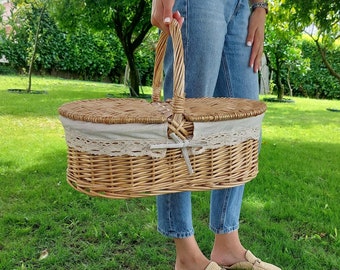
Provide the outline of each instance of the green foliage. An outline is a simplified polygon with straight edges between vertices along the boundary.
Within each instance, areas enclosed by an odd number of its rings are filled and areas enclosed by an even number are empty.
[[[80,25],[71,31],[61,30],[47,12],[43,17],[34,65],[35,73],[48,74],[59,74],[89,80],[109,80],[115,82],[122,82],[127,61],[122,46],[117,37],[111,30],[93,31],[86,27]],[[39,15],[39,9],[28,9],[27,6],[20,6],[20,9],[15,12],[9,23],[14,29],[8,37],[3,33],[3,41],[0,45],[0,50],[6,57],[9,61],[12,68],[20,72],[26,73],[28,69],[28,61],[33,40],[32,39],[36,29],[36,25],[33,18]],[[151,34],[140,48],[136,52],[136,63],[138,71],[141,76],[140,81],[144,84],[150,84],[152,77],[153,58],[152,47],[156,39],[155,34]],[[4,26],[0,29],[4,30]]]
[[[0,5],[0,24],[3,23],[3,15],[5,11],[5,9],[3,5]]]
[[[294,15],[294,23],[300,24],[304,27],[309,25],[313,23],[323,32],[331,32],[335,29],[332,27],[337,27],[339,30],[340,14],[340,2],[331,0],[298,0],[300,1],[292,0],[284,0],[283,7],[291,10]]]
[[[35,73],[44,74],[51,74],[96,81],[107,80],[118,83],[123,81],[127,59],[125,50],[115,31],[114,20],[115,16],[122,17],[125,11],[128,16],[122,20],[123,33],[134,20],[134,6],[138,1],[130,1],[129,5],[124,5],[125,1],[114,2],[110,1],[91,2],[86,10],[82,0],[66,1],[60,0],[58,5],[49,5],[48,13],[44,14],[34,67]],[[288,2],[281,6],[278,0],[271,0],[271,10],[267,18],[265,52],[269,61],[269,67],[273,73],[273,80],[274,90],[279,96],[288,95],[290,88],[295,96],[302,96],[326,98],[339,98],[339,82],[330,75],[317,50],[315,43],[306,41],[301,38],[301,31],[304,27],[306,22],[296,23],[297,6],[289,9]],[[39,8],[32,9],[22,3],[29,1],[20,1],[20,7],[13,15],[9,23],[14,28],[9,36],[5,36],[4,27],[0,27],[0,55],[4,54],[10,62],[10,66],[6,65],[0,65],[0,74],[7,74],[15,70],[21,73],[26,73],[34,35],[36,28],[36,19],[39,14]],[[139,85],[151,85],[154,56],[153,50],[158,36],[157,29],[152,29],[145,37],[143,42],[134,51],[134,61],[140,78]],[[322,35],[319,40],[326,53],[326,57],[335,70],[339,70],[339,49],[332,35]],[[130,27],[130,41],[132,45],[137,36]],[[112,14],[113,10],[107,7],[115,4],[121,13]],[[58,13],[63,19],[56,22],[54,18]],[[308,23],[312,21],[314,17],[310,16]],[[95,30],[88,28],[92,22],[92,26]],[[61,28],[65,23],[68,28]],[[307,2],[306,9],[310,7]],[[66,6],[60,5],[61,1]],[[145,16],[145,20],[150,18]]]
[[[87,30],[79,29],[77,32],[70,35],[61,34],[61,41],[55,55],[51,55],[48,50],[51,48],[51,44],[47,44],[44,56],[48,57],[55,56],[52,60],[52,64],[43,68],[51,70],[69,72],[72,74],[77,74],[81,78],[87,80],[100,80],[109,76],[110,73],[115,69],[118,75],[122,71],[123,59],[122,51],[116,38],[108,33],[92,33]],[[46,63],[43,58],[40,63]],[[116,47],[116,50],[112,50],[111,47]]]
[[[292,86],[294,90],[294,96],[303,96],[317,98],[340,99],[340,86],[339,81],[329,74],[328,70],[322,61],[320,54],[317,49],[313,41],[307,40],[305,39],[302,44],[302,53],[304,58],[310,60],[310,69],[304,75],[292,73]],[[328,51],[327,57],[331,63],[332,62],[335,70],[340,70],[340,47]]]
[[[308,39],[304,39],[299,42],[295,41],[295,47],[293,46],[279,53],[282,57],[280,61],[283,61],[282,67],[280,71],[282,85],[286,86],[284,89],[284,95],[289,95],[289,85],[291,88],[293,96],[300,96],[313,98],[332,99],[340,99],[340,87],[339,82],[335,77],[331,76],[328,70],[322,60],[319,52],[313,40]],[[340,47],[335,48],[337,49],[327,51],[327,57],[333,65],[335,70],[340,70],[340,58],[339,60]],[[266,47],[268,55],[270,60],[274,61],[278,54],[271,54],[271,44]],[[290,55],[288,57],[284,57],[285,52]],[[294,55],[299,57],[294,61]],[[277,91],[276,84],[273,92]],[[276,76],[274,72],[274,83]],[[280,40],[278,43],[283,45]]]
[[[136,0],[114,1],[101,0],[95,1],[73,0],[58,0],[56,5],[51,9],[53,15],[63,27],[73,30],[82,25],[97,31],[111,31],[116,34],[121,44],[129,66],[130,74],[130,91],[132,96],[138,96],[139,92],[139,87],[140,81],[138,69],[136,65],[136,60],[135,53],[137,49],[142,43],[144,39],[151,27],[150,18],[151,4],[152,0]]]
[[[334,98],[339,98],[339,76],[335,70],[339,70],[339,57],[335,57],[339,52],[339,48],[335,44],[335,40],[334,33],[338,33],[338,30],[328,32],[323,28],[319,28],[319,36],[317,38],[313,38],[315,42],[310,42],[307,49],[306,43],[302,37],[303,29],[317,19],[312,15],[314,11],[316,1],[310,1],[314,3],[306,3],[306,9],[309,10],[310,17],[301,18],[297,18],[298,12],[304,12],[303,8],[299,9],[295,7],[303,2],[294,1],[295,5],[289,1],[271,0],[271,11],[268,15],[266,28],[265,51],[268,61],[269,69],[273,73],[274,91],[281,100],[285,94],[293,95],[333,99]],[[331,10],[335,5],[327,7]],[[334,29],[340,27],[337,23]],[[279,3],[283,2],[282,7]],[[335,17],[328,17],[333,19]]]
[[[36,58],[34,64],[34,68],[36,72],[47,73],[62,71],[73,74],[78,77],[90,80],[99,80],[109,75],[115,67],[118,72],[122,72],[122,51],[116,38],[109,33],[92,33],[88,30],[79,29],[70,35],[59,30],[53,20],[45,13],[42,22],[40,37],[38,43]],[[27,11],[21,13],[22,17],[12,22],[13,29],[12,33],[5,39],[2,52],[9,61],[12,67],[19,71],[27,71],[27,60],[29,57],[29,52],[32,45],[32,34],[35,30],[35,25],[30,18],[33,14]],[[20,23],[20,27],[16,26],[19,19]],[[112,50],[111,47],[117,47],[117,50]],[[17,17],[20,13],[16,13]]]
[[[152,84],[153,74],[155,51],[155,47],[158,40],[159,34],[158,29],[154,28],[149,31],[149,32],[144,41],[137,49],[135,54],[136,58],[136,66],[137,66],[140,77],[140,79],[141,85],[146,85],[151,86]]]
[[[340,84],[340,72],[335,67],[337,66],[337,62],[330,61],[328,57],[329,52],[333,50],[340,37],[340,1],[324,0],[303,0],[299,1],[289,0],[285,0],[282,6],[283,8],[291,13],[291,26],[296,29],[304,30],[305,27],[309,26],[313,26],[315,33],[308,33],[311,38],[313,39],[326,68],[329,70],[330,75],[337,79]]]
[[[289,78],[291,72],[304,74],[309,67],[309,62],[302,58],[301,49],[301,33],[295,29],[291,28],[289,23],[291,18],[290,13],[277,6],[273,6],[267,20],[266,28],[265,47],[265,51],[268,61],[269,67],[274,76],[273,76],[276,88],[278,99],[282,99],[285,93],[285,85],[290,86]],[[283,82],[288,80],[288,84]]]
[[[15,70],[12,69],[8,64],[4,63],[0,63],[0,74],[6,75],[13,74],[13,75],[16,74]]]

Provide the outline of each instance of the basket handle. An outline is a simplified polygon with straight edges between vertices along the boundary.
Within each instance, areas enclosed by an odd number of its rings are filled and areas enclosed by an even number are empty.
[[[174,57],[173,64],[173,92],[172,111],[173,113],[169,123],[170,132],[175,132],[180,138],[184,139],[187,133],[183,128],[183,123],[185,120],[183,115],[184,111],[185,96],[184,87],[185,76],[184,57],[181,30],[178,22],[174,19],[169,26],[170,33],[172,40]],[[163,64],[168,36],[166,33],[162,32],[156,47],[156,51],[152,89],[152,102],[161,102],[161,93],[163,77]]]

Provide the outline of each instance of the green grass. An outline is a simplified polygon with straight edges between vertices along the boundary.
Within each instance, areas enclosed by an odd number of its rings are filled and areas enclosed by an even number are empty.
[[[118,96],[126,95],[128,89],[119,85],[74,81],[50,78],[33,78],[33,90],[46,90],[48,94],[17,94],[8,92],[7,88],[26,88],[26,78],[0,75],[0,269],[159,269],[164,270],[173,269],[175,256],[173,243],[156,232],[156,217],[155,198],[147,198],[124,200],[112,200],[89,197],[73,190],[66,182],[66,148],[63,129],[58,119],[57,109],[62,104],[75,99],[101,98],[111,94]],[[340,113],[327,111],[326,108],[340,108],[340,101],[315,100],[295,98],[295,104],[269,103],[263,126],[263,141],[260,159],[260,173],[255,180],[247,184],[241,216],[240,234],[243,244],[261,258],[279,265],[286,270],[339,269],[340,245],[340,198],[339,194],[340,172]],[[214,236],[207,228],[209,208],[209,192],[195,192],[193,196],[194,222],[198,241],[205,254],[209,256]],[[49,255],[43,259],[38,259],[45,249]]]

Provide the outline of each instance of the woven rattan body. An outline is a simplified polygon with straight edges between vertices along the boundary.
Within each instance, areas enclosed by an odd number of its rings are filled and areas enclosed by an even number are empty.
[[[256,119],[264,114],[266,107],[264,103],[248,99],[214,98],[184,99],[184,74],[183,53],[180,32],[177,25],[172,25],[171,30],[174,46],[174,99],[168,102],[160,102],[160,92],[162,77],[162,65],[165,49],[166,37],[162,36],[157,47],[153,89],[153,102],[137,99],[102,99],[77,101],[62,105],[58,110],[63,119],[69,120],[68,124],[64,124],[68,146],[68,161],[67,180],[74,189],[89,195],[110,198],[122,198],[143,197],[175,192],[220,189],[240,185],[252,180],[258,174],[258,148],[261,125],[259,120],[248,122],[255,123],[248,126],[247,119]],[[209,146],[210,138],[214,138],[214,134],[201,136],[196,130],[197,122],[208,127],[210,122],[228,126],[228,130],[216,132],[216,141]],[[134,134],[135,130],[148,130],[148,128],[157,130],[157,136]],[[72,123],[81,127],[85,124],[91,131],[89,137],[80,130],[72,130]],[[118,152],[114,148],[125,150],[124,143],[128,146],[137,146],[141,149]],[[154,148],[165,146],[164,155],[157,153],[153,155]],[[229,120],[236,125],[243,123],[242,129],[227,124]],[[243,141],[233,140],[233,136],[238,138],[241,133],[244,137]],[[123,132],[116,136],[115,129],[118,125]],[[108,144],[113,150],[107,153],[103,150]],[[103,131],[113,133],[103,137]],[[95,133],[99,126],[102,132]],[[96,138],[102,141],[97,145]],[[77,147],[86,144],[85,148]],[[165,126],[164,137],[162,132]],[[180,145],[174,147],[169,145]]]

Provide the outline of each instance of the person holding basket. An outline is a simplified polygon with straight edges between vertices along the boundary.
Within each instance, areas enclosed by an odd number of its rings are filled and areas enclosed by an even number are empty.
[[[244,98],[257,100],[259,93],[258,76],[263,50],[265,21],[268,10],[268,4],[259,0],[229,0],[153,0],[151,19],[152,24],[168,34],[171,20],[177,20],[181,26],[184,50],[185,74],[185,92],[187,98],[216,97],[223,97]],[[251,269],[260,270],[281,270],[277,266],[264,262],[257,258],[241,244],[238,233],[240,213],[244,189],[244,185],[235,187],[211,191],[210,212],[210,229],[215,233],[215,239],[210,258],[205,256],[200,249],[196,241],[192,221],[191,192],[182,192],[157,196],[158,231],[164,235],[173,238],[176,246],[176,257],[175,270]],[[164,63],[165,78],[164,83],[164,95],[165,99],[172,97],[172,48],[168,45]]]

